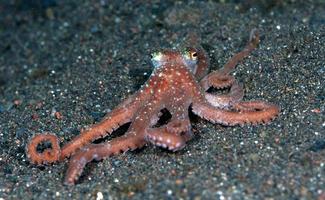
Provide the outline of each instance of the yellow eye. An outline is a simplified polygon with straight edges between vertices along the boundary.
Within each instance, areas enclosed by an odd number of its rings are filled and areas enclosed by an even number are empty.
[[[193,51],[190,51],[189,54],[190,54],[190,58],[193,60],[196,60],[198,55],[197,56],[197,52]]]
[[[185,49],[183,52],[182,50],[182,55],[184,59],[193,61],[197,61],[198,57],[198,55],[197,51],[193,48],[189,48]]]
[[[191,50],[187,52],[189,53],[188,54],[191,60],[197,60],[197,52],[192,50]]]

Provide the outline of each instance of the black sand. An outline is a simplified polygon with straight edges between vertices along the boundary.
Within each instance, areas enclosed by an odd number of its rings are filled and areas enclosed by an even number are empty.
[[[143,4],[124,1],[66,1],[19,1],[11,0],[0,3],[0,199],[81,199],[124,199],[128,198],[139,199],[225,199],[325,199],[325,147],[324,121],[325,32],[325,5],[322,0],[316,1],[258,1],[252,0],[241,3],[203,2],[177,3],[166,1]],[[261,42],[258,49],[247,59],[237,67],[235,75],[245,86],[245,99],[263,99],[280,105],[282,110],[279,117],[267,125],[236,127],[226,127],[215,125],[193,116],[192,123],[196,136],[183,150],[173,153],[151,146],[88,165],[84,174],[74,187],[63,186],[63,180],[68,161],[48,166],[38,167],[30,164],[25,155],[25,145],[33,135],[40,132],[51,131],[59,136],[62,145],[78,134],[80,129],[101,119],[106,112],[112,109],[144,83],[150,73],[149,52],[163,48],[170,48],[181,41],[187,33],[192,31],[200,33],[203,45],[211,57],[212,70],[217,69],[245,45],[251,28],[258,28],[261,34]],[[56,111],[62,114],[62,119],[54,115]]]

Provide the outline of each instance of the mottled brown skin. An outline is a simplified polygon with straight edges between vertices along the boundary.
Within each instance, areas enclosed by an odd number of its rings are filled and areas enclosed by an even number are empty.
[[[62,160],[72,155],[65,179],[65,184],[72,185],[78,180],[86,164],[94,160],[99,160],[131,150],[140,148],[149,143],[158,146],[166,148],[172,151],[176,151],[184,147],[187,141],[192,138],[191,126],[188,114],[189,108],[197,115],[211,122],[231,126],[236,125],[265,123],[276,117],[279,112],[279,107],[263,101],[242,101],[244,93],[243,88],[230,73],[240,61],[244,59],[257,45],[259,41],[257,32],[253,29],[248,43],[244,50],[235,55],[223,68],[206,75],[209,63],[207,56],[202,48],[190,48],[184,52],[168,50],[155,54],[152,59],[155,69],[147,83],[135,94],[127,99],[111,112],[99,123],[94,125],[86,130],[81,131],[81,134],[65,145],[60,149],[55,135],[49,134],[36,135],[29,143],[27,147],[27,154],[31,162],[37,164],[50,163]],[[90,144],[96,139],[107,136],[120,126],[131,121],[130,127],[124,135],[102,144]],[[163,109],[167,109],[172,116],[171,120],[166,124],[159,127],[156,126]],[[210,87],[219,88],[230,88],[230,92],[225,95],[217,95],[206,92]],[[48,140],[52,145],[51,149],[46,149],[41,153],[36,150],[38,145]],[[203,78],[199,83],[196,79]]]

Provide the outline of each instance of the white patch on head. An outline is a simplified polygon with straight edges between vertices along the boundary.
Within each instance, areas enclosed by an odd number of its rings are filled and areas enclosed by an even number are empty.
[[[156,53],[152,53],[151,56],[152,56],[151,61],[153,65],[155,68],[160,68],[158,67],[162,66],[163,62],[162,63],[163,59],[163,53],[159,52],[154,52]]]

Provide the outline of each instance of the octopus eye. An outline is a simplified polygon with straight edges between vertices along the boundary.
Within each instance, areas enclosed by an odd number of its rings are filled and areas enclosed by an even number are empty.
[[[197,56],[197,52],[193,51],[190,52],[190,57],[192,60],[196,60],[198,55]]]

